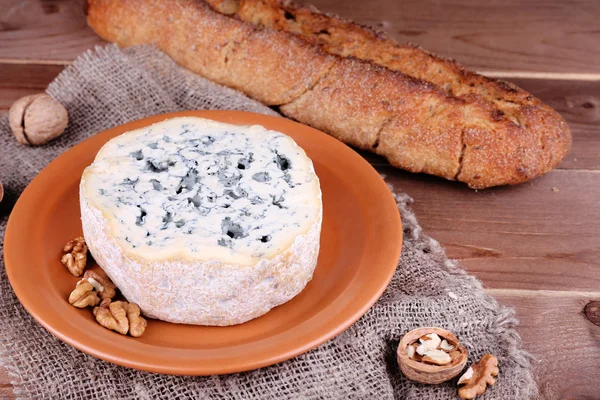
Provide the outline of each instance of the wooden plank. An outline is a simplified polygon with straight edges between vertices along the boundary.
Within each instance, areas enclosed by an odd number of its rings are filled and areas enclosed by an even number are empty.
[[[597,17],[600,13],[600,3],[587,0],[576,0],[569,2],[558,0],[531,0],[524,2],[517,0],[495,0],[483,2],[474,0],[428,1],[413,0],[398,2],[390,0],[375,0],[367,2],[348,2],[344,0],[309,0],[301,3],[311,3],[325,11],[336,13],[362,23],[379,27],[401,42],[410,41],[438,54],[451,57],[472,68],[480,70],[586,73],[599,74],[600,70],[600,32],[597,28]],[[77,0],[0,0],[0,59],[25,59],[59,61],[70,61],[84,51],[103,42],[86,25],[81,3]]]
[[[514,83],[532,93],[558,111],[568,123],[573,133],[574,138],[572,149],[559,168],[564,169],[589,169],[600,170],[600,81],[576,81],[554,80],[522,79],[510,79]]]
[[[4,367],[0,366],[0,399],[11,399],[15,398],[13,391],[12,392],[13,387],[11,383],[11,379],[7,371]]]
[[[600,288],[600,225],[593,221],[600,221],[600,171],[557,170],[526,184],[475,191],[461,185],[430,176],[407,173],[388,166],[378,166],[378,170],[387,175],[386,180],[415,199],[413,207],[425,232],[442,243],[449,257],[459,259],[464,267],[491,288],[507,288],[591,291]]]
[[[10,108],[13,102],[23,96],[43,92],[51,81],[61,72],[64,67],[60,65],[45,65],[27,64],[23,65],[13,64],[0,64],[0,110]]]
[[[466,0],[427,1],[415,0],[398,1],[388,0],[374,0],[366,2],[348,2],[344,0],[308,0],[301,3],[311,3],[324,11],[336,13],[364,24],[376,26],[401,42],[412,42],[438,54],[456,59],[461,63],[477,70],[514,71],[573,72],[579,73],[588,72],[596,74],[600,73],[600,32],[597,21],[600,14],[600,2],[585,0],[564,1],[560,0],[492,0],[488,1]]]
[[[76,0],[0,0],[0,59],[22,59],[56,61],[70,61],[84,51],[104,42],[87,26],[83,10],[83,2]]]
[[[490,294],[494,295],[503,304],[515,308],[520,322],[518,331],[523,341],[523,347],[536,357],[534,365],[541,394],[541,399],[550,400],[575,399],[597,399],[600,394],[600,362],[600,328],[587,320],[582,313],[584,306],[591,300],[600,300],[600,292],[594,297],[587,294],[581,295],[565,292],[511,291],[491,290]]]

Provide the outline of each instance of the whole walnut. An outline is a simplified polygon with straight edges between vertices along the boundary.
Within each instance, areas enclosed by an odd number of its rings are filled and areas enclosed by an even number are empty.
[[[18,142],[27,145],[42,145],[61,135],[64,131],[68,123],[68,113],[64,106],[45,93],[43,93],[24,97],[16,101],[11,107],[9,111],[9,124]]]

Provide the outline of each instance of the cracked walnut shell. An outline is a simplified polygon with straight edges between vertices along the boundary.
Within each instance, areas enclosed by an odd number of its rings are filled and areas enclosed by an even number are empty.
[[[457,376],[464,369],[468,356],[467,350],[459,341],[457,337],[448,330],[432,327],[426,327],[413,330],[404,335],[399,344],[397,352],[397,362],[404,375],[412,381],[429,384],[438,384],[449,380]],[[447,352],[439,350],[444,348]]]
[[[66,254],[62,255],[61,261],[73,275],[79,277],[83,272],[87,263],[87,256],[88,248],[83,237],[78,237],[66,243],[63,250]]]
[[[485,354],[478,362],[472,365],[458,381],[458,385],[465,385],[458,389],[459,397],[463,399],[473,399],[477,396],[483,394],[486,390],[488,385],[493,386],[496,382],[495,376],[496,378],[499,373],[497,358],[490,354]]]
[[[100,301],[99,297],[94,290],[94,286],[86,280],[81,280],[83,281],[78,282],[77,285],[70,295],[68,300],[70,304],[78,308],[85,308],[89,306],[96,306]]]
[[[9,111],[9,124],[17,141],[22,144],[29,145],[41,145],[45,144],[59,136],[64,132],[68,123],[68,114],[66,108],[60,103],[45,93],[27,96],[16,101],[11,107]]]

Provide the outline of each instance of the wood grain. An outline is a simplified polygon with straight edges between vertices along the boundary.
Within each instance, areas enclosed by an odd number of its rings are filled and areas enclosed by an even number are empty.
[[[12,104],[15,101],[21,97],[31,94],[43,92],[51,81],[61,72],[64,67],[60,65],[47,65],[27,64],[23,65],[17,64],[6,64],[0,64],[0,110],[7,110]]]
[[[70,61],[84,51],[104,42],[87,26],[83,10],[83,2],[78,0],[0,0],[0,54],[0,59],[21,59],[55,61]]]
[[[490,294],[494,295],[501,303],[515,308],[520,320],[519,332],[523,341],[523,347],[535,357],[534,366],[541,393],[541,398],[547,400],[578,399],[598,399],[600,395],[600,344],[600,328],[587,320],[582,313],[583,306],[592,299],[588,294],[581,295],[563,292],[511,291],[491,290]]]
[[[429,0],[424,1],[416,0],[397,1],[388,0],[356,1],[350,6],[343,0],[303,0],[302,3],[310,3],[324,11],[336,13],[364,24],[378,27],[399,41],[415,43],[437,54],[453,58],[474,69],[500,71],[504,70],[558,72],[585,72],[600,73],[600,31],[597,26],[600,13],[600,2],[585,0],[564,1],[560,0],[496,0],[484,1],[462,0],[443,1]]]
[[[4,367],[0,367],[0,399],[12,399],[15,397],[12,390],[13,387],[11,383],[11,379],[7,371]]]
[[[510,79],[513,83],[534,94],[559,112],[568,123],[573,133],[574,138],[572,150],[558,168],[565,169],[577,169],[600,170],[600,81],[575,81],[528,79]]]
[[[590,301],[585,305],[584,310],[584,314],[587,319],[594,324],[598,326],[600,326],[600,301]]]
[[[463,64],[478,70],[568,72],[600,74],[600,31],[597,25],[597,17],[600,13],[600,2],[585,0],[574,0],[567,2],[560,0],[494,0],[483,2],[468,0],[441,1],[435,0],[412,0],[397,2],[390,0],[355,1],[349,4],[344,0],[302,0],[301,3],[311,3],[324,11],[333,12],[360,22],[380,28],[401,42],[412,42],[438,54],[454,58]],[[81,0],[0,0],[0,59],[31,59],[51,61],[70,61],[84,51],[103,42],[86,26]]]
[[[487,189],[477,192],[452,182],[433,177],[407,173],[388,166],[379,166],[377,170],[387,175],[386,180],[415,199],[413,207],[426,233],[441,242],[449,257],[459,259],[464,267],[492,288],[512,288],[562,290],[566,289],[587,291],[600,289],[600,224],[590,222],[600,220],[600,173],[596,171],[556,170],[531,182],[516,186]]]

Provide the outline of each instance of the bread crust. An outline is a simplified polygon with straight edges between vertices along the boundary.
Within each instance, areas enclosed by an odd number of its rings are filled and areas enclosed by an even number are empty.
[[[271,0],[208,0],[215,8],[201,0],[129,0],[88,0],[88,23],[102,37],[123,46],[145,43],[155,44],[181,65],[214,81],[240,90],[269,105],[278,105],[285,115],[323,130],[351,145],[375,152],[387,158],[393,166],[416,172],[423,172],[466,183],[473,189],[527,181],[556,167],[571,148],[571,131],[559,114],[528,93],[511,84],[475,74],[451,60],[435,56],[416,46],[399,44],[377,31],[338,17],[320,13],[315,8],[297,6],[289,1]]]

